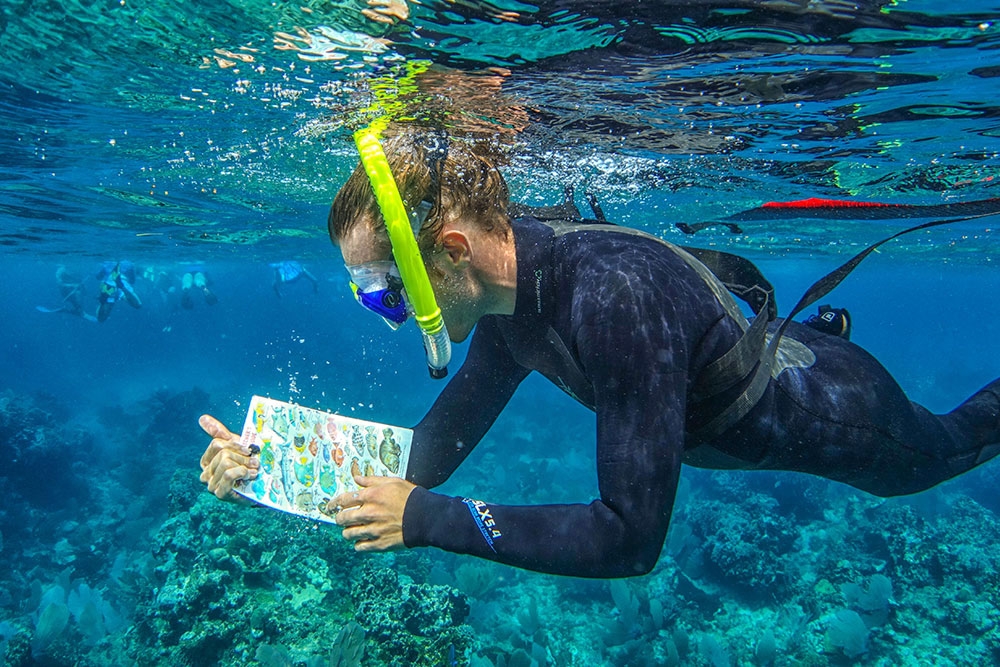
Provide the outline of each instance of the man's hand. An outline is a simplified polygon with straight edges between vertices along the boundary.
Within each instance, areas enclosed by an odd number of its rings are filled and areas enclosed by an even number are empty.
[[[200,463],[202,470],[200,480],[207,485],[208,490],[220,499],[236,501],[239,497],[232,490],[236,480],[256,478],[259,470],[259,457],[252,454],[240,444],[240,438],[231,432],[219,421],[209,415],[202,415],[199,419],[199,425],[212,439],[201,459]]]
[[[402,519],[406,502],[415,485],[400,478],[371,476],[355,476],[355,481],[361,488],[355,492],[340,494],[328,502],[327,511],[336,514],[336,523],[344,528],[343,537],[355,543],[355,550],[369,552],[399,550],[405,547],[402,531]]]

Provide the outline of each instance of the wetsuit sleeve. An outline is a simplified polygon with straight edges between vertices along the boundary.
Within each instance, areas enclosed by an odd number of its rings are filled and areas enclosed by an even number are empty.
[[[584,577],[616,577],[644,574],[654,567],[665,539],[681,465],[687,378],[687,352],[676,348],[683,337],[671,335],[666,316],[653,311],[660,307],[648,297],[625,292],[623,297],[595,305],[601,313],[579,328],[575,343],[582,365],[595,386],[597,421],[597,461],[600,498],[588,504],[530,506],[495,505],[476,500],[447,497],[419,488],[412,493],[405,508],[403,530],[406,546],[432,546],[543,572]]]
[[[431,488],[444,482],[469,454],[489,429],[529,371],[515,362],[495,324],[491,319],[483,319],[476,329],[465,362],[450,381],[422,421],[414,429],[413,443],[406,476],[408,480],[421,486]]]

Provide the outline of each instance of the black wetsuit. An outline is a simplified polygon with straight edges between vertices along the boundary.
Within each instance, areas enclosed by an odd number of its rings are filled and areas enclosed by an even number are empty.
[[[1000,452],[1000,381],[996,381],[947,416],[937,416],[909,401],[888,372],[869,354],[852,343],[792,322],[783,339],[784,354],[762,399],[744,419],[718,437],[705,442],[691,436],[732,397],[692,401],[692,383],[702,369],[733,346],[742,331],[706,280],[676,251],[654,239],[629,233],[583,229],[557,235],[549,225],[528,218],[513,222],[517,264],[517,305],[513,316],[487,316],[478,323],[467,358],[415,432],[408,478],[418,485],[406,504],[402,529],[406,546],[431,546],[545,572],[577,576],[614,577],[647,573],[657,561],[666,535],[682,462],[707,467],[803,471],[833,479],[882,496],[918,492],[969,469]],[[445,481],[486,433],[519,384],[534,369],[596,412],[599,499],[587,504],[511,506],[440,495],[427,490]]]

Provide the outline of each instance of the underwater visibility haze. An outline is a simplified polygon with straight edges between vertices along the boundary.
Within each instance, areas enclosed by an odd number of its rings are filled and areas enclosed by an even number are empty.
[[[6,287],[0,296],[0,665],[630,665],[1000,665],[1000,461],[921,494],[887,500],[804,474],[684,469],[667,542],[650,575],[610,581],[548,576],[424,548],[370,556],[354,552],[337,527],[218,501],[198,482],[199,460],[208,442],[196,420],[209,412],[238,429],[254,393],[392,425],[418,423],[445,384],[429,378],[414,324],[393,333],[355,304],[340,255],[326,234],[327,207],[359,161],[351,133],[385,112],[398,124],[444,129],[459,141],[488,141],[505,151],[512,201],[531,206],[558,205],[568,191],[583,212],[592,196],[608,219],[681,244],[736,253],[754,261],[774,285],[782,317],[810,284],[870,244],[920,222],[1000,210],[1000,3],[994,0],[572,2],[499,0],[348,1],[0,0],[0,252]],[[822,302],[851,310],[854,341],[875,355],[913,400],[942,413],[1000,375],[1000,215],[986,215],[908,234],[879,248]],[[594,415],[536,374],[527,379],[487,436],[440,491],[510,504],[587,503],[596,497]],[[760,209],[766,203],[812,199],[901,205],[874,216],[868,208]],[[135,287],[103,312],[97,308],[102,281],[117,270]],[[466,351],[457,344],[452,374]]]

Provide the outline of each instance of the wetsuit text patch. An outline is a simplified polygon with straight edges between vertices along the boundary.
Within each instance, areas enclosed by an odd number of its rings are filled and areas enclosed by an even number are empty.
[[[472,516],[480,530],[489,547],[495,552],[494,540],[502,537],[502,533],[496,526],[496,522],[492,515],[488,506],[482,501],[466,498],[462,499],[469,509]]]

